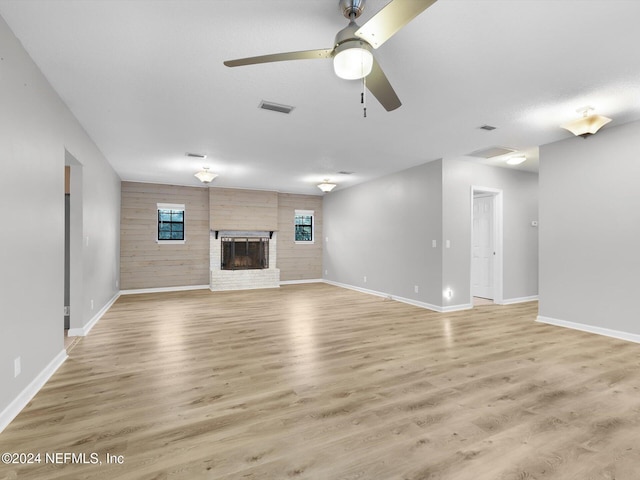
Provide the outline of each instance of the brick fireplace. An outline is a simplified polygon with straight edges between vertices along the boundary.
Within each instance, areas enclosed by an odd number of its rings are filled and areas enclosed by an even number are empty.
[[[215,291],[237,290],[267,288],[277,288],[280,284],[280,270],[276,268],[277,252],[277,232],[269,231],[246,231],[227,230],[223,231],[210,231],[210,290]]]
[[[278,215],[278,196],[276,192],[220,188],[209,188],[210,268],[210,290],[215,291],[272,288],[280,287],[280,271],[276,266],[277,257]],[[223,237],[225,241],[225,249],[234,249],[234,255],[228,260],[223,258]],[[258,251],[261,243],[265,249],[261,255]]]

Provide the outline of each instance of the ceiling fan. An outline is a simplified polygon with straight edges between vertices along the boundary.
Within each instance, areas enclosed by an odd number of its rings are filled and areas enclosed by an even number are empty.
[[[349,19],[349,25],[337,33],[333,48],[272,54],[225,61],[226,66],[233,67],[290,60],[333,58],[335,74],[344,79],[356,79],[365,78],[366,87],[388,112],[402,106],[399,99],[380,66],[373,56],[372,50],[379,47],[413,19],[438,0],[392,0],[363,25],[359,27],[354,20],[361,15],[364,8],[365,0],[340,0],[339,4],[344,16]]]

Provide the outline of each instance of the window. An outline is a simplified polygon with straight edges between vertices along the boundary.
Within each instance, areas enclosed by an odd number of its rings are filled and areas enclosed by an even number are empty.
[[[294,224],[295,232],[295,243],[314,243],[314,211],[306,210],[295,210]]]
[[[157,239],[158,243],[185,243],[185,225],[184,220],[185,206],[181,204],[159,204],[157,206]]]

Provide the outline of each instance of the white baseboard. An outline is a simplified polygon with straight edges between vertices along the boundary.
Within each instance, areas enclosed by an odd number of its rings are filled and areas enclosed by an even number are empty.
[[[120,295],[127,295],[138,294],[153,293],[174,292],[178,291],[201,290],[205,290],[210,288],[210,285],[206,285],[184,286],[162,287],[152,288],[138,289],[134,289],[124,290],[120,291]]]
[[[323,279],[323,283],[329,284],[335,286],[368,294],[389,299],[393,299],[391,295],[385,293],[359,287],[351,285],[333,281],[325,279]]]
[[[121,293],[117,293],[111,300],[106,303],[96,315],[90,319],[88,323],[81,328],[70,328],[68,331],[68,336],[86,336],[95,325],[109,309],[115,302],[119,297]]]
[[[442,313],[446,313],[460,311],[468,310],[473,309],[473,304],[469,303],[465,304],[460,304],[441,307],[438,308],[440,308],[439,312]]]
[[[536,321],[542,323],[586,332],[605,336],[636,343],[640,343],[640,335],[589,325],[551,318],[539,315]]]
[[[280,285],[292,285],[298,284],[319,283],[323,283],[323,279],[302,279],[300,280],[296,280],[280,281]]]
[[[503,299],[503,301],[496,304],[503,305],[508,305],[527,302],[538,301],[538,295],[533,295],[535,296],[521,297],[514,298],[508,299]]]
[[[323,282],[332,285],[380,297],[401,302],[441,313],[472,309],[472,304],[454,305],[443,307],[403,297],[392,295],[386,293],[355,286],[329,280],[323,279]]]
[[[0,433],[5,429],[33,398],[63,363],[68,357],[64,348],[36,377],[0,414]]]

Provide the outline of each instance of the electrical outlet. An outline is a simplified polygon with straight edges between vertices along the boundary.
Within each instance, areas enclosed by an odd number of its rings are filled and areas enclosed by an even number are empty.
[[[367,276],[366,277],[365,275],[363,280],[365,284],[367,281]]]
[[[328,275],[328,270],[325,270],[325,275]]]
[[[70,314],[70,306],[64,306],[64,316],[69,316]]]
[[[19,376],[21,372],[21,356],[20,358],[19,356],[14,359],[14,378]]]
[[[414,285],[414,292],[417,293],[419,292],[419,287],[418,285]]]
[[[92,298],[90,301],[90,307],[92,311],[94,308],[94,301]]]
[[[115,283],[115,287],[118,288],[119,288],[119,280],[116,280]]]
[[[436,248],[437,246],[437,240],[432,240],[432,248]]]
[[[451,244],[450,240],[446,240],[446,247],[448,250],[451,246]]]

